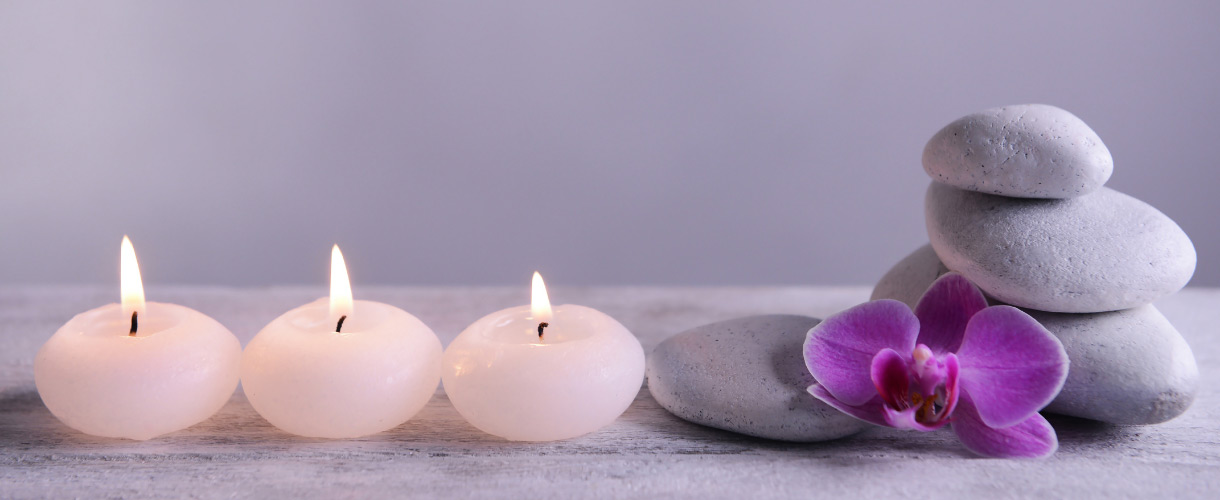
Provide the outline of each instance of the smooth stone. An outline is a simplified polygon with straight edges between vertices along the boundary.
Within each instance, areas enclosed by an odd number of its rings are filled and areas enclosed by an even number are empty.
[[[1047,407],[1045,411],[1119,424],[1154,424],[1169,420],[1183,413],[1192,403],[1198,390],[1198,369],[1193,353],[1181,335],[1155,307],[1149,305],[1127,310],[1090,314],[1063,314],[1024,309],[1060,339],[1071,361],[1068,377],[1059,396]],[[896,264],[875,287],[871,300],[887,298],[902,301],[913,308],[918,300],[935,279],[949,270],[936,257],[929,244],[925,245]]]
[[[925,146],[922,158],[924,169],[933,180],[968,190],[1012,197],[1035,198],[1070,198],[1096,191],[1109,179],[1113,170],[1113,157],[1098,135],[1078,117],[1058,107],[1041,104],[1027,104],[993,108],[965,116],[951,123],[936,133]]]
[[[1046,409],[1050,412],[1120,424],[1154,424],[1167,421],[1182,414],[1193,402],[1198,390],[1199,371],[1193,353],[1183,337],[1153,305],[1146,305],[1134,309],[1094,314],[1070,314],[1026,311],[1060,339],[1071,361],[1068,377],[1060,394]]]
[[[929,243],[913,252],[894,265],[881,279],[874,288],[870,300],[889,299],[899,300],[914,309],[917,302],[936,279],[950,270],[941,261]]]
[[[926,197],[926,224],[932,247],[947,267],[964,275],[988,294],[1005,303],[1049,312],[1092,313],[1132,308],[1180,290],[1189,281],[1196,267],[1196,252],[1190,239],[1174,221],[1144,202],[1106,187],[1083,197],[1061,200],[1022,199],[982,194],[932,182]]]
[[[649,356],[646,370],[649,391],[660,405],[678,417],[699,424],[757,437],[794,442],[817,442],[844,437],[864,429],[868,424],[840,412],[811,396],[805,389],[815,381],[804,364],[802,349],[808,330],[821,321],[815,318],[792,315],[762,315],[729,320],[696,327],[666,339]]]

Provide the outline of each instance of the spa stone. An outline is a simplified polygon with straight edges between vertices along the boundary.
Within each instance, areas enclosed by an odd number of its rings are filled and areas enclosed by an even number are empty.
[[[1190,239],[1174,221],[1145,202],[1106,187],[1083,197],[1061,200],[1024,199],[987,195],[932,182],[926,197],[926,226],[933,249],[947,267],[964,275],[989,295],[1005,303],[1050,312],[1092,313],[1125,309],[1147,304],[1184,287],[1195,270],[1196,252]]]
[[[673,336],[661,343],[647,359],[647,377],[649,390],[658,403],[676,416],[695,423],[757,437],[794,442],[814,442],[834,439],[854,434],[869,425],[834,409],[810,395],[805,389],[815,381],[803,363],[802,348],[808,330],[821,321],[815,318],[791,315],[765,315],[740,318],[700,326]]]
[[[1153,424],[1166,421],[1183,413],[1192,403],[1198,390],[1198,368],[1191,350],[1180,334],[1155,307],[1150,305],[1122,311],[1090,314],[1062,314],[1023,309],[1041,323],[1061,340],[1071,362],[1068,376],[1062,391],[1045,411],[1118,424]],[[912,307],[936,278],[948,271],[931,250],[931,246],[925,245],[903,259],[877,284],[872,295],[873,300],[887,298],[901,301]]]
[[[933,180],[967,190],[1012,197],[1035,198],[1068,198],[1084,195],[1099,189],[1110,177],[1113,170],[1113,158],[1098,135],[1078,117],[1058,107],[1040,104],[1026,104],[989,109],[960,118],[937,132],[925,147],[922,159],[924,169]]]

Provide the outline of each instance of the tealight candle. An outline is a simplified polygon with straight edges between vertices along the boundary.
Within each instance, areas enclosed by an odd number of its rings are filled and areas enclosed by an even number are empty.
[[[206,315],[179,305],[145,301],[138,265],[130,240],[125,235],[121,247],[120,269],[121,304],[110,304],[74,316],[41,347],[34,360],[35,383],[40,396],[53,415],[70,427],[90,435],[144,440],[191,426],[210,417],[228,401],[238,384],[241,349],[240,342],[222,325]]]
[[[514,441],[549,441],[576,437],[596,430],[612,422],[628,408],[642,386],[645,369],[645,357],[641,344],[623,325],[600,311],[579,305],[560,305],[552,309],[542,278],[534,273],[531,305],[505,309],[486,316],[466,328],[446,349],[443,360],[443,387],[453,405],[466,420],[482,431]]]
[[[337,245],[332,248],[330,296],[291,310],[269,323],[248,344],[242,358],[241,378],[244,391],[254,409],[268,421],[286,432],[308,437],[351,438],[382,432],[406,422],[422,408],[436,391],[440,378],[441,343],[431,329],[414,316],[396,307],[383,303],[353,299],[345,263]]]

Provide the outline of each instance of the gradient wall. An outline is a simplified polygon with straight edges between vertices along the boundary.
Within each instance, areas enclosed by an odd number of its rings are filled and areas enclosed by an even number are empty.
[[[1220,2],[918,2],[822,4],[815,2],[30,2],[0,1],[0,283],[116,283],[120,236],[132,235],[148,282],[254,285],[325,283],[331,242],[341,244],[356,284],[521,284],[538,268],[553,284],[871,284],[897,260],[926,241],[921,208],[927,180],[919,164],[923,144],[939,127],[965,113],[1002,104],[1042,102],[1068,108],[1094,127],[1115,155],[1115,174],[1108,185],[1143,199],[1175,219],[1193,238],[1201,259],[1193,285],[1220,285],[1220,197],[1215,145],[1220,132]]]

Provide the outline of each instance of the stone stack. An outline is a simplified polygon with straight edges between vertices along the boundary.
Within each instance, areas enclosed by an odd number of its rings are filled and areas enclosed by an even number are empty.
[[[987,110],[958,119],[938,132],[926,145],[922,165],[933,181],[926,194],[925,215],[930,242],[895,265],[877,284],[872,299],[893,298],[914,306],[925,289],[940,275],[954,270],[979,286],[993,303],[1013,304],[1029,313],[1062,341],[1072,363],[1064,389],[1046,411],[1120,424],[1150,424],[1164,422],[1183,413],[1197,392],[1198,372],[1192,351],[1178,332],[1151,303],[1184,287],[1194,273],[1197,255],[1189,238],[1174,221],[1146,203],[1103,186],[1113,172],[1113,158],[1096,133],[1072,113],[1049,105],[1018,105]]]

